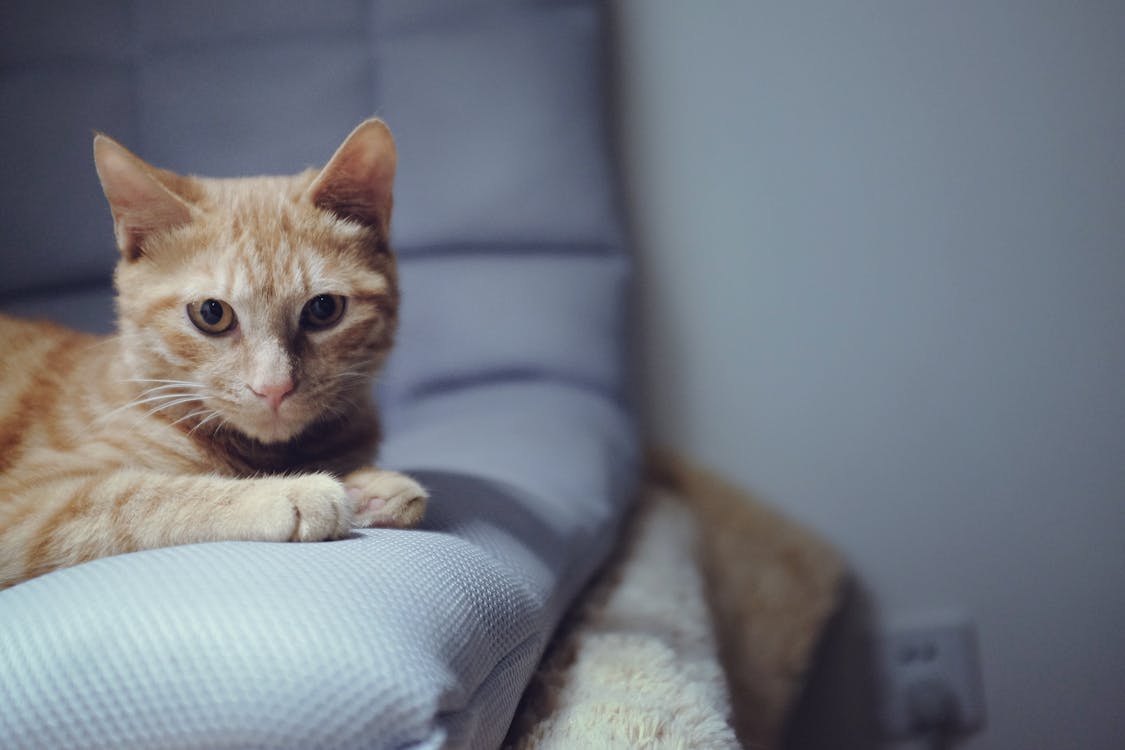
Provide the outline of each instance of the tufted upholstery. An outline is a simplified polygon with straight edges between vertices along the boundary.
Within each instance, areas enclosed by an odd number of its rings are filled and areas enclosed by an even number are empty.
[[[636,473],[636,443],[624,397],[624,310],[629,271],[618,228],[602,104],[602,10],[597,2],[489,0],[151,1],[17,0],[6,3],[0,33],[0,288],[6,309],[104,332],[113,325],[109,275],[115,258],[110,219],[92,166],[91,131],[106,131],[158,166],[216,176],[289,172],[324,162],[351,127],[374,112],[390,124],[400,149],[393,243],[400,256],[404,298],[400,342],[379,388],[388,430],[381,463],[415,473],[433,492],[432,512],[422,531],[367,530],[341,542],[311,545],[229,544],[195,545],[115,557],[60,571],[0,593],[0,747],[492,747],[498,743],[542,648],[567,603],[607,553]]]

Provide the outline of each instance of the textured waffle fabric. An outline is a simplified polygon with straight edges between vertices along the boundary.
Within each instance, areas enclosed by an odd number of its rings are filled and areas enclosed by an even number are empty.
[[[238,747],[361,748],[495,747],[548,638],[570,599],[604,558],[635,479],[636,441],[623,393],[624,312],[630,265],[621,250],[604,139],[600,51],[602,12],[597,3],[496,0],[268,2],[253,0],[213,3],[15,0],[6,4],[0,32],[0,80],[6,116],[0,119],[0,285],[8,311],[49,317],[95,331],[113,324],[108,275],[115,258],[109,219],[91,164],[90,132],[104,129],[157,165],[214,176],[292,171],[324,161],[355,123],[375,112],[392,125],[400,150],[394,242],[400,257],[404,301],[399,344],[379,389],[388,435],[380,463],[413,473],[432,491],[431,512],[420,531],[368,530],[331,544],[197,544],[105,559],[50,574],[0,593],[0,748]]]

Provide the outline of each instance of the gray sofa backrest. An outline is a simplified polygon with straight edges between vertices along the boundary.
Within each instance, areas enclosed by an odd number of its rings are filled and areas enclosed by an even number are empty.
[[[471,382],[547,377],[618,395],[625,389],[623,346],[629,263],[622,251],[604,116],[602,3],[588,0],[228,0],[203,3],[174,0],[8,0],[0,30],[0,80],[4,113],[0,125],[0,309],[104,333],[113,327],[109,281],[116,257],[110,216],[92,165],[92,134],[104,130],[159,167],[212,176],[291,172],[323,164],[354,125],[374,113],[389,122],[400,149],[392,241],[401,261],[403,304],[398,344],[380,388],[389,430],[399,409],[429,393]]]
[[[171,0],[7,0],[0,29],[0,164],[0,291],[7,295],[106,282],[116,259],[109,215],[92,167],[92,132],[106,131],[157,166],[212,176],[291,172],[323,163],[354,124],[373,114],[383,117],[395,133],[401,153],[393,237],[399,254],[513,250],[612,254],[619,243],[606,151],[600,66],[600,3],[499,0],[282,0],[238,0],[200,3]]]

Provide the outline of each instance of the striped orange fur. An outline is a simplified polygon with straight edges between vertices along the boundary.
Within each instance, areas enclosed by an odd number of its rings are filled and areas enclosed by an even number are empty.
[[[312,541],[342,537],[355,526],[411,526],[421,518],[427,493],[409,477],[370,466],[380,435],[369,387],[394,342],[399,295],[394,257],[387,246],[396,155],[390,132],[378,119],[358,125],[325,167],[292,176],[220,180],[181,176],[150,166],[104,135],[95,138],[95,163],[110,206],[120,257],[116,271],[118,333],[103,339],[49,324],[0,316],[0,589],[61,567],[109,555],[177,544],[219,540]]]

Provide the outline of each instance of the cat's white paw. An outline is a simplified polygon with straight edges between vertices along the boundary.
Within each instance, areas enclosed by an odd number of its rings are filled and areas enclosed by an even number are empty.
[[[409,476],[396,472],[371,468],[364,468],[351,473],[343,481],[353,505],[353,524],[357,527],[384,527],[407,528],[417,525],[424,515],[428,494],[424,488]]]
[[[352,527],[353,503],[344,487],[339,481],[327,474],[308,474],[299,476],[256,480],[255,499],[259,509],[258,518],[266,539],[273,541],[320,541],[339,538],[347,535]]]

